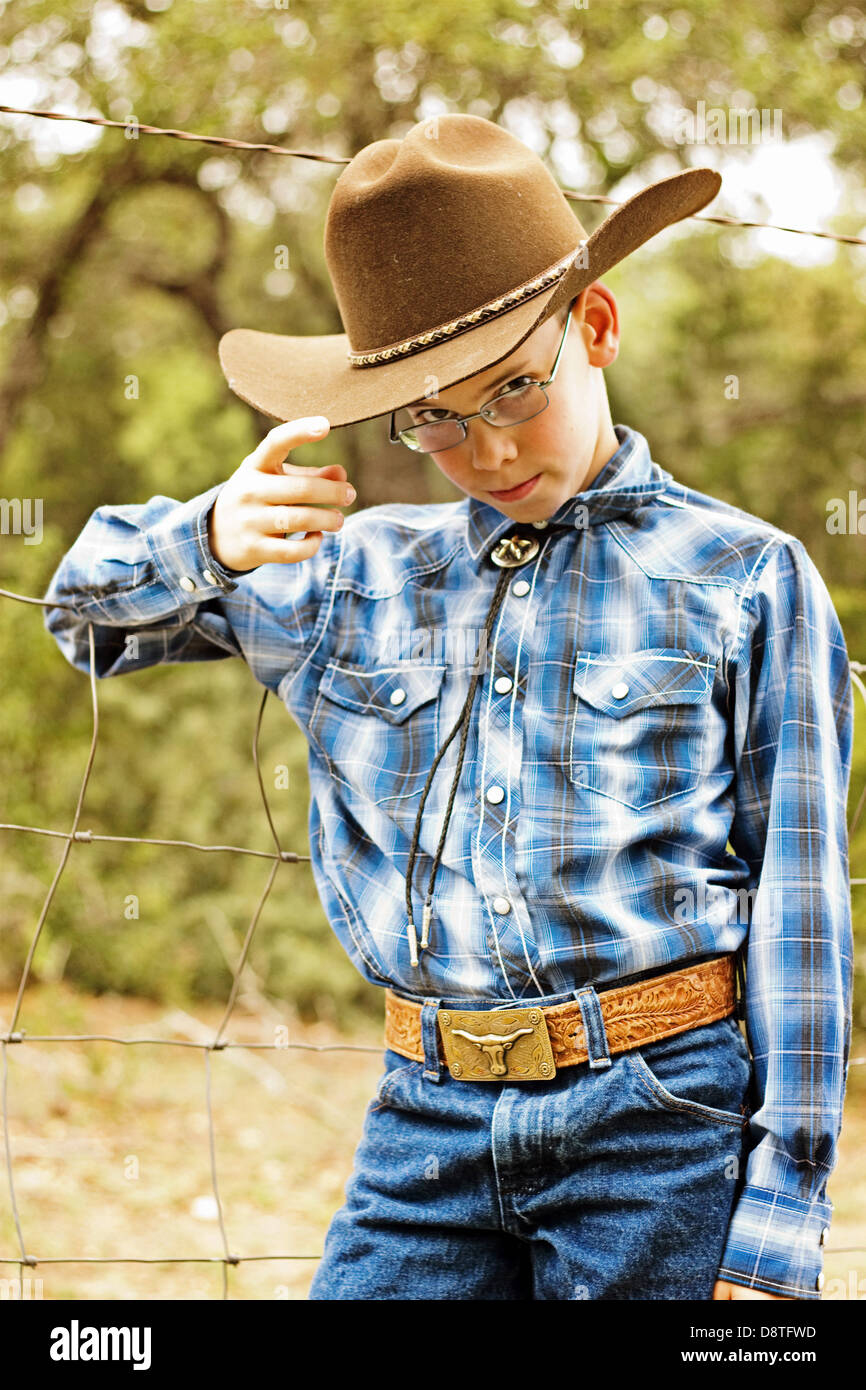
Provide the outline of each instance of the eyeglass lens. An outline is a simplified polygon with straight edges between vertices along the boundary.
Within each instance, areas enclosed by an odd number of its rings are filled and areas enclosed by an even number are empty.
[[[428,453],[440,452],[461,442],[466,436],[466,426],[456,419],[447,419],[417,424],[408,408],[397,411],[395,418],[395,429],[404,443]],[[544,410],[549,402],[546,395],[539,383],[530,382],[503,393],[483,406],[480,413],[491,425],[506,426],[523,422]]]

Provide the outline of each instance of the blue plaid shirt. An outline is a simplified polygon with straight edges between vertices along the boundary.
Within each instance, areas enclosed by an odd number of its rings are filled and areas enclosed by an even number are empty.
[[[819,1297],[824,1237],[832,1209],[824,1188],[836,1161],[850,1040],[852,949],[846,808],[853,726],[853,702],[845,641],[825,584],[800,541],[763,520],[681,484],[652,460],[645,437],[618,424],[618,449],[592,482],[537,528],[540,552],[513,572],[486,649],[479,642],[498,575],[488,551],[514,524],[497,509],[471,498],[443,505],[382,505],[352,513],[311,558],[292,566],[266,565],[242,574],[220,566],[208,549],[207,516],[222,484],[184,503],[159,495],[144,504],[99,507],[55,572],[46,597],[74,607],[46,609],[45,622],[71,664],[88,670],[88,622],[94,624],[97,673],[105,678],[159,663],[240,657],[291,712],[309,743],[311,865],[324,908],[347,954],[367,979],[416,999],[440,995],[445,1003],[559,1002],[587,983],[602,986],[734,951],[747,939],[746,1017],[758,1095],[744,1185],[733,1213],[718,1277],[804,1300]],[[430,945],[411,966],[406,929],[405,874],[417,807],[433,756],[459,717],[479,652],[487,650],[435,892]],[[459,752],[455,738],[437,769],[422,820],[412,899],[417,922]]]

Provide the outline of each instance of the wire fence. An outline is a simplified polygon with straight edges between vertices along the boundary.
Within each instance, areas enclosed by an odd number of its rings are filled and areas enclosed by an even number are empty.
[[[178,129],[158,127],[140,123],[133,115],[123,122],[95,116],[86,116],[36,109],[20,108],[0,104],[0,113],[33,116],[56,120],[71,120],[105,127],[123,129],[128,138],[138,138],[139,134],[165,136],[181,140],[252,152],[262,152],[339,165],[347,165],[353,156],[334,156],[312,151],[292,149],[268,143],[252,142],[220,136],[207,136]],[[866,246],[866,238],[820,230],[787,227],[772,223],[746,220],[720,215],[694,214],[684,220],[697,220],[723,225],[747,228],[761,228],[832,240],[841,243]],[[583,193],[563,187],[561,191],[568,200],[622,206],[622,201],[604,195]],[[431,116],[431,124],[437,119]]]
[[[20,1298],[24,1299],[24,1271],[40,1265],[75,1264],[221,1264],[223,1299],[229,1296],[228,1267],[260,1261],[316,1261],[322,1254],[238,1254],[229,1248],[219,1190],[215,1149],[215,1129],[211,1092],[211,1053],[228,1049],[265,1050],[345,1051],[381,1054],[381,1047],[346,1043],[320,1044],[282,1041],[271,1043],[237,1042],[224,1036],[238,995],[253,936],[281,865],[309,862],[311,857],[283,849],[271,814],[259,760],[259,737],[269,692],[265,690],[258,708],[252,748],[253,760],[261,800],[274,847],[271,852],[233,845],[205,845],[179,839],[102,835],[81,827],[82,812],[99,739],[99,714],[93,625],[88,623],[92,735],[70,828],[65,831],[36,826],[0,822],[0,830],[52,837],[65,841],[60,859],[45,896],[26,957],[8,1030],[0,1034],[2,1049],[2,1118],[7,1176],[19,1255],[0,1255],[0,1265],[18,1266]],[[129,1046],[158,1044],[199,1049],[203,1056],[211,1182],[223,1253],[209,1256],[38,1256],[27,1250],[16,1197],[8,1115],[8,1047],[39,1043],[98,1042]],[[213,1037],[205,1042],[163,1037],[126,1038],[102,1033],[32,1035],[17,1027],[34,956],[61,878],[69,862],[73,845],[99,841],[179,847],[202,853],[226,852],[271,860],[271,868],[246,930],[223,1016]],[[138,132],[346,165],[349,159],[261,144],[144,125],[134,121]],[[697,219],[743,227],[765,227],[865,246],[866,239],[728,218],[695,215]],[[128,129],[131,123],[0,105],[0,112],[90,123]],[[0,588],[0,597],[39,607],[72,607]],[[851,680],[866,704],[866,663],[849,662]],[[599,195],[585,195],[563,189],[568,198],[618,205],[615,200]],[[825,1246],[826,1254],[861,1254],[866,1246]],[[848,826],[850,835],[857,826],[866,798],[865,785]],[[849,1065],[866,1065],[866,1056],[849,1059]],[[850,878],[851,886],[866,886],[866,878]]]
[[[269,692],[265,690],[259,706],[252,747],[257,782],[274,849],[270,852],[232,845],[203,845],[177,839],[100,835],[81,828],[81,818],[99,736],[99,713],[93,624],[88,625],[92,736],[70,829],[65,831],[0,822],[0,830],[57,837],[65,842],[58,866],[45,896],[23,969],[8,1031],[0,1035],[2,1046],[2,1114],[7,1172],[13,1216],[20,1249],[19,1256],[0,1256],[0,1264],[18,1265],[20,1297],[24,1297],[24,1269],[40,1264],[197,1263],[222,1265],[223,1299],[228,1297],[228,1267],[255,1260],[289,1261],[319,1259],[320,1255],[279,1254],[242,1256],[229,1249],[220,1197],[215,1152],[215,1129],[211,1097],[211,1052],[235,1048],[284,1051],[288,1049],[380,1053],[382,1048],[357,1044],[265,1043],[236,1042],[223,1037],[235,1004],[253,936],[281,864],[309,862],[309,857],[283,849],[269,806],[259,758],[259,737]],[[222,1243],[222,1254],[213,1256],[95,1257],[38,1257],[27,1250],[16,1199],[7,1102],[8,1056],[9,1045],[103,1041],[127,1046],[161,1044],[169,1046],[198,1048],[203,1053],[211,1181]],[[17,1026],[34,955],[60,880],[69,862],[73,844],[99,841],[174,846],[206,853],[225,852],[271,859],[271,869],[246,930],[224,1014],[213,1037],[207,1043],[159,1037],[125,1038],[103,1033],[32,1035]],[[0,589],[0,597],[42,607],[72,608],[68,604],[54,603]],[[865,663],[850,662],[851,679],[866,703]],[[866,797],[865,785],[849,825],[849,834],[856,828]],[[826,1253],[859,1253],[866,1247],[827,1247]],[[866,1064],[866,1057],[850,1058],[850,1065]],[[866,885],[866,879],[850,879],[851,885]]]

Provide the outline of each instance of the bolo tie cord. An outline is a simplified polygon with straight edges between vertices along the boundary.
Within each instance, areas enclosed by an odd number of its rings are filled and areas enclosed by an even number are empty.
[[[415,823],[406,877],[407,931],[411,964],[417,967],[419,946],[413,915],[411,896],[412,883],[422,817],[427,797],[436,771],[442,758],[461,727],[462,732],[457,765],[451,787],[442,830],[429,881],[422,916],[421,950],[428,946],[434,887],[464,759],[469,729],[469,717],[481,671],[482,657],[486,654],[490,631],[512,573],[512,569],[504,568],[500,572],[479,645],[473,675],[464,705],[457,720],[433,761],[423,789]]]

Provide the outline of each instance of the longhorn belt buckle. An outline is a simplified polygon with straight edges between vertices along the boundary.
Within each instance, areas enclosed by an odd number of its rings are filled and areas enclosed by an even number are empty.
[[[461,1080],[484,1081],[514,1080],[525,1081],[544,1081],[553,1079],[556,1070],[551,1043],[544,1014],[540,1007],[475,1011],[440,1009],[437,1014],[446,1060],[451,1076]]]

